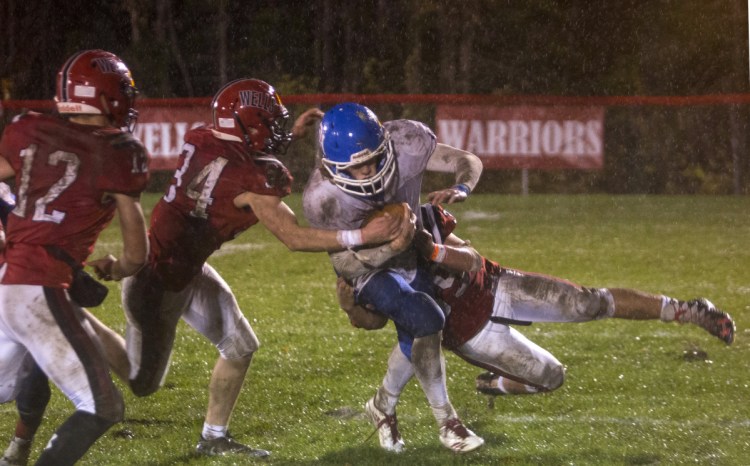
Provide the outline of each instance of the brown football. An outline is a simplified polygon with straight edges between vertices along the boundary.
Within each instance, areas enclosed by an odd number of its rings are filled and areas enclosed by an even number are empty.
[[[377,218],[385,216],[386,212],[392,216],[400,217],[402,219],[408,219],[407,214],[409,210],[407,203],[393,203],[391,204],[387,204],[383,207],[370,213],[364,221],[362,226],[366,226],[368,224],[373,220]]]

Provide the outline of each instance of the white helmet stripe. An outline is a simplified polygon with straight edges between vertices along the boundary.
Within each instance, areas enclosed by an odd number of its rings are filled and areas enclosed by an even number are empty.
[[[69,71],[73,65],[77,62],[80,56],[88,51],[82,51],[69,58],[63,67],[63,69],[60,75],[60,81],[61,96],[63,103],[69,100],[67,83]]]

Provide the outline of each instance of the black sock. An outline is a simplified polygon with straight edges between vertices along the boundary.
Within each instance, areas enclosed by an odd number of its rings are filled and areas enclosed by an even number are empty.
[[[90,413],[80,411],[76,411],[57,429],[48,445],[43,451],[36,464],[38,466],[48,465],[53,466],[59,466],[72,465],[85,454],[91,445],[115,423]]]
[[[23,378],[20,384],[19,392],[16,398],[16,404],[20,420],[16,428],[16,436],[24,439],[31,440],[35,434],[42,421],[46,407],[50,399],[51,393],[47,376],[44,373],[35,363],[30,370]]]

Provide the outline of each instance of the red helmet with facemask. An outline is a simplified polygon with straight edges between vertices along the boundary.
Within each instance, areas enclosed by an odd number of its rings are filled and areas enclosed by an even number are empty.
[[[264,81],[256,79],[238,79],[227,84],[218,91],[212,101],[213,129],[223,139],[243,142],[254,151],[276,154],[284,153],[292,135],[287,129],[289,113],[274,88]]]
[[[68,59],[58,73],[55,99],[58,111],[62,114],[99,114],[108,116],[113,126],[132,130],[137,119],[137,112],[134,108],[137,91],[129,69],[117,55],[103,50],[86,50],[75,54]]]

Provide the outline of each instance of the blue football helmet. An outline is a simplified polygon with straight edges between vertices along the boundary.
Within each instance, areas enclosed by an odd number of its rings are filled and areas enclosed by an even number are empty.
[[[336,185],[345,192],[358,196],[369,197],[383,193],[394,177],[396,170],[395,157],[389,134],[372,111],[365,106],[353,103],[343,103],[335,106],[326,112],[320,124],[319,140],[322,153],[322,164]],[[346,171],[352,167],[365,163],[377,158],[376,174],[369,178],[358,181]]]

